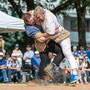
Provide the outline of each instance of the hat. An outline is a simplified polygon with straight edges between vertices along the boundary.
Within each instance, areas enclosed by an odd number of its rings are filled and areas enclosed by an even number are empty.
[[[53,53],[54,56],[57,56],[57,54]]]
[[[87,53],[84,49],[83,54],[87,54]]]
[[[15,44],[15,47],[19,47],[19,44]]]
[[[11,56],[16,56],[16,53],[12,53]]]
[[[39,52],[37,51],[35,51],[35,54],[39,54]]]
[[[3,56],[4,55],[3,52],[0,52],[0,56]]]
[[[78,56],[78,53],[74,53],[74,56]]]
[[[79,54],[81,54],[81,51],[79,50],[76,52]]]
[[[0,37],[1,38],[3,38],[1,34]]]
[[[77,48],[77,46],[73,46],[73,48]]]
[[[84,59],[84,57],[83,56],[79,56],[79,59]]]
[[[32,47],[29,45],[27,45],[27,47]]]

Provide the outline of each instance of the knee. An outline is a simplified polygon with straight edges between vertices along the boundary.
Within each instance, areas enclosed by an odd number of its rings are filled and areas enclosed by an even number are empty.
[[[11,69],[6,70],[9,72],[7,73],[11,72]]]
[[[2,69],[2,72],[6,72],[6,69]]]

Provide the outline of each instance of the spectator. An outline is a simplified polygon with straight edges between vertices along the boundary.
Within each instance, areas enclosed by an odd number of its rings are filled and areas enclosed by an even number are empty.
[[[0,53],[0,74],[4,75],[3,76],[3,82],[6,83],[7,83],[7,76],[6,69],[6,65],[5,58],[2,56],[4,55],[1,51]]]
[[[79,65],[79,61],[78,54],[77,52],[75,53],[74,54],[74,55],[77,65]]]
[[[21,79],[21,70],[19,66],[19,63],[17,59],[17,55],[14,53],[12,53],[11,57],[11,61],[10,59],[7,64],[8,70],[8,78],[9,82],[12,82],[11,75],[11,74],[15,74],[16,73],[18,78],[18,82],[19,82],[23,81]]]
[[[22,61],[23,55],[20,49],[19,48],[19,44],[15,44],[15,50],[14,48],[13,53],[15,53],[18,61],[19,61],[19,65],[21,69],[22,66]]]
[[[51,64],[53,61],[57,55],[54,53],[53,54],[51,60]]]
[[[87,78],[85,70],[83,64],[83,60],[84,60],[83,56],[80,56],[79,59],[79,67],[78,65],[79,69],[80,81],[83,85],[84,81],[85,83],[89,83],[87,81]]]
[[[62,74],[63,70],[67,76],[69,72],[71,72],[70,68],[68,67],[70,67],[67,61],[68,60],[63,59],[60,64],[59,67],[61,71]],[[66,78],[67,78],[64,74],[63,76],[63,83],[66,83]]]
[[[40,63],[40,56],[38,51],[35,51],[35,56],[32,57],[31,62],[32,60],[32,65],[35,71],[35,78],[38,79],[38,75]]]
[[[5,42],[3,39],[3,37],[4,36],[0,35],[0,48],[1,48],[0,52],[3,52],[5,55],[5,48],[4,50]]]
[[[31,65],[31,59],[34,55],[34,53],[31,49],[31,46],[29,45],[27,45],[26,50],[25,54],[24,52],[24,57],[23,58],[25,61],[25,69],[26,67],[30,69]],[[30,67],[27,67],[28,66]]]
[[[89,59],[90,60],[90,46],[87,47],[87,55]],[[89,62],[90,62],[90,61]]]
[[[77,46],[73,46],[73,53],[72,51],[73,55],[75,53],[77,53]]]
[[[84,50],[84,46],[80,46],[81,55],[82,55]]]
[[[83,53],[84,58],[89,56],[87,56],[87,51],[84,50]],[[89,57],[87,61],[90,62],[90,61]]]
[[[10,53],[7,51],[6,51],[5,55],[5,59],[7,62],[10,58]]]
[[[87,56],[87,52],[84,50],[83,52],[83,56],[86,57]]]
[[[78,57],[81,56],[81,51],[79,50],[76,52],[78,53]]]
[[[83,66],[86,72],[87,77],[87,81],[90,82],[89,77],[90,73],[90,69],[89,65],[88,58],[89,57],[85,56],[83,64]]]

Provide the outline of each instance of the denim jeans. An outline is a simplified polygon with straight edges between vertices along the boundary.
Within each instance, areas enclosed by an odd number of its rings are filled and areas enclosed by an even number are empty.
[[[89,75],[90,77],[90,71],[86,71],[87,79],[88,82],[90,82]]]
[[[84,83],[85,81],[84,79],[85,75],[85,74],[81,74],[81,78]]]
[[[36,68],[35,70],[35,77],[38,81],[38,74],[39,72]]]
[[[0,69],[0,72],[3,76],[3,82],[7,82],[7,73],[6,69]]]
[[[8,79],[10,83],[12,81],[11,76],[12,74],[16,74],[17,72],[18,82],[21,82],[22,81],[21,76],[21,72],[20,71],[8,69]]]

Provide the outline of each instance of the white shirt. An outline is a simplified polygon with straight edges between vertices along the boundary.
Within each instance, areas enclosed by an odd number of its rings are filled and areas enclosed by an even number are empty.
[[[34,52],[31,50],[28,52],[27,50],[24,54],[24,57],[22,58],[31,57],[32,58],[34,56]],[[26,64],[31,64],[31,59],[27,59],[25,61]]]
[[[55,34],[55,31],[58,27],[61,32],[61,29],[65,29],[61,26],[60,25],[57,20],[56,16],[48,10],[45,9],[45,19],[43,23],[42,21],[42,26],[44,31],[49,34],[53,35],[54,34]],[[60,33],[55,35],[54,36],[55,37],[52,36],[50,37],[51,39],[54,38],[59,35],[60,35]]]

